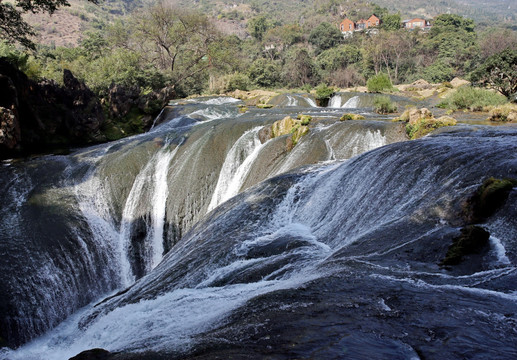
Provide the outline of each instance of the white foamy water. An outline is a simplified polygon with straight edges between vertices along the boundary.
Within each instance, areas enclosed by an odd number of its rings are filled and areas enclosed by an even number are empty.
[[[210,211],[223,202],[238,194],[240,189],[246,178],[254,162],[258,156],[263,146],[258,137],[258,133],[262,127],[257,127],[246,132],[237,140],[228,153],[221,169],[217,184],[207,211]]]
[[[293,96],[289,95],[287,95],[288,101],[287,105],[285,106],[292,107],[297,106],[298,104],[297,98],[296,100]]]
[[[215,98],[204,101],[199,102],[200,104],[215,105],[219,105],[235,103],[240,102],[241,100],[231,97],[217,97],[219,98]]]
[[[341,106],[341,102],[342,100],[341,95],[337,94],[330,99],[328,106],[330,108],[340,108]]]
[[[221,287],[186,289],[178,289],[151,300],[146,300],[120,307],[98,318],[86,329],[79,329],[79,320],[88,313],[88,308],[74,315],[48,334],[27,344],[15,351],[5,351],[0,354],[0,358],[14,360],[58,360],[67,359],[83,351],[94,348],[102,348],[112,352],[123,350],[142,351],[157,351],[171,349],[187,349],[195,343],[193,336],[208,330],[224,322],[227,316],[235,309],[245,304],[248,300],[265,293],[286,289],[295,288],[317,277],[312,273],[302,272],[296,276],[283,280],[263,281],[247,284],[238,284]]]
[[[131,224],[150,209],[151,217],[151,226],[148,231],[145,241],[148,245],[146,248],[147,254],[145,261],[146,263],[146,270],[149,271],[153,268],[160,262],[163,255],[163,229],[165,221],[165,211],[168,194],[167,176],[170,163],[179,149],[179,145],[172,151],[168,150],[170,145],[166,144],[146,165],[142,171],[136,177],[128,197],[123,211],[119,234],[119,245],[122,249],[121,260],[124,277],[124,285],[128,287],[134,280],[130,264],[128,257],[131,234]],[[144,196],[147,192],[148,196]]]
[[[359,96],[355,96],[346,101],[345,104],[343,104],[342,108],[358,108],[360,99]]]

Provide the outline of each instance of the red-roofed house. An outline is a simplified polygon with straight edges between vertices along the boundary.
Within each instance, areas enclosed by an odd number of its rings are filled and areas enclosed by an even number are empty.
[[[417,29],[415,28],[425,29],[430,27],[430,22],[427,20],[420,18],[416,18],[409,20],[405,20],[403,21],[403,25],[405,29]]]
[[[353,31],[355,30],[355,23],[349,19],[347,18],[345,18],[340,24],[340,31],[343,33]]]
[[[369,17],[367,21],[366,19],[366,28],[375,27],[379,26],[380,23],[380,19],[374,15],[371,15],[370,18]]]

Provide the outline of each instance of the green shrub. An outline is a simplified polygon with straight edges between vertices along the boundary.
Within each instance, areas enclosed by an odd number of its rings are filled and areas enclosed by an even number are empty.
[[[374,101],[374,103],[375,111],[380,114],[387,114],[396,112],[398,108],[396,104],[392,102],[390,98],[387,96],[378,96]]]
[[[312,116],[308,115],[305,115],[301,114],[297,116],[298,121],[299,120],[301,120],[301,125],[304,126],[308,126],[312,119]]]
[[[237,72],[229,76],[227,85],[226,86],[226,91],[231,92],[231,91],[240,90],[246,91],[249,90],[250,82],[250,78],[246,75]]]
[[[388,75],[383,73],[374,76],[368,79],[367,84],[368,91],[376,93],[379,92],[391,91],[393,90],[393,86],[391,81]]]
[[[322,83],[316,87],[316,93],[315,97],[316,101],[319,106],[325,107],[327,106],[330,99],[335,92],[335,89],[332,87],[328,87],[326,84]]]
[[[459,88],[442,102],[438,106],[442,108],[455,110],[462,109],[467,109],[473,111],[482,111],[485,107],[505,104],[508,100],[503,95],[484,89],[465,86]]]

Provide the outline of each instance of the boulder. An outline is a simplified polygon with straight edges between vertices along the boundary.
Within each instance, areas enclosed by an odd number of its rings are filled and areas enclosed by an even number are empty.
[[[452,88],[457,88],[466,85],[470,85],[470,82],[466,80],[456,77],[449,83],[454,87]]]
[[[413,125],[417,123],[419,121],[423,119],[429,119],[433,118],[433,114],[426,108],[416,109],[418,108],[413,108],[408,110],[408,115],[407,113],[409,124]],[[401,117],[405,115],[403,113],[403,115]]]
[[[6,147],[7,149],[11,150],[15,150],[20,141],[21,137],[18,119],[17,118],[13,110],[2,107],[0,107],[0,144]]]

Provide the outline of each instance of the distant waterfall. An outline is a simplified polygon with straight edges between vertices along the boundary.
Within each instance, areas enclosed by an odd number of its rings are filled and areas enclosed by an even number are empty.
[[[258,138],[258,133],[262,127],[257,127],[244,133],[235,143],[230,150],[222,166],[218,181],[210,203],[207,210],[210,211],[223,202],[238,194],[241,187],[244,182],[253,162],[257,157],[263,145]]]
[[[289,95],[287,95],[288,101],[287,105],[285,106],[292,107],[297,106],[298,104],[297,98],[296,100],[293,96]]]
[[[344,108],[358,108],[360,99],[359,96],[355,96],[346,101],[346,103],[341,107]]]
[[[311,98],[307,97],[308,98],[305,98],[308,103],[311,107],[318,107],[318,106],[315,101]]]
[[[330,108],[340,108],[341,106],[341,102],[342,100],[341,95],[337,94],[330,99],[328,106]]]

